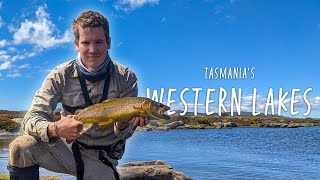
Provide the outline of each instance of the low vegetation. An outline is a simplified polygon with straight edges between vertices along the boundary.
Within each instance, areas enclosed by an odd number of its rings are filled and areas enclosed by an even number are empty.
[[[4,129],[5,130],[11,132],[15,130],[19,127],[19,124],[16,122],[11,119],[20,118],[22,118],[23,117],[25,113],[23,112],[16,111],[12,111],[0,110],[0,129]]]

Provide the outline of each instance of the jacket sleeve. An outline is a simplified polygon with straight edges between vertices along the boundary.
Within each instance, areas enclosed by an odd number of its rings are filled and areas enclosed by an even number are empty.
[[[60,100],[61,96],[61,92],[63,81],[64,81],[62,76],[57,69],[54,69],[46,78],[43,83],[41,87],[37,92],[33,99],[32,104],[29,110],[26,114],[21,124],[22,129],[26,135],[27,134],[34,136],[39,137],[42,141],[49,142],[49,138],[47,132],[48,127],[50,123],[54,121],[53,112],[56,108],[57,104]]]
[[[120,94],[120,98],[125,97],[137,97],[138,93],[137,78],[136,76],[131,70],[127,69],[125,74],[124,77],[125,79],[122,85],[123,89],[121,93]],[[115,126],[117,125],[114,124],[114,131],[117,137],[118,137],[121,139],[127,139],[132,136],[134,132],[133,125],[129,124],[129,126],[122,130],[121,130]]]

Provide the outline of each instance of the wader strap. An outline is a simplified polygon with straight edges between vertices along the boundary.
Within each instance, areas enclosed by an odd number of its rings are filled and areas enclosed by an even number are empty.
[[[87,145],[77,141],[74,141],[72,145],[72,149],[74,157],[76,162],[77,172],[77,180],[83,180],[84,170],[84,166],[79,148],[79,144],[86,149],[95,149],[99,150],[99,156],[100,158],[100,153],[101,149],[106,151],[107,152],[111,151],[109,146],[87,146]],[[86,85],[86,81],[84,77],[82,76],[78,67],[77,65],[78,79],[79,77],[79,79],[83,95],[85,100],[85,104],[80,106],[74,107],[72,107],[62,104],[63,108],[67,111],[73,114],[74,114],[76,110],[81,109],[83,109],[93,104],[90,98],[88,90]],[[109,88],[110,76],[114,66],[112,60],[109,64],[111,65],[110,70],[108,75],[106,79],[105,78],[103,93],[102,97],[100,101],[101,102],[107,99],[108,95]],[[111,166],[109,165],[113,170],[115,175],[116,179],[119,180],[119,175],[115,169],[109,161],[108,161]],[[99,158],[102,162],[107,165],[106,163]],[[90,148],[93,147],[95,148]]]
[[[84,78],[81,74],[79,69],[77,65],[77,68],[78,76],[82,91],[85,100],[85,104],[79,106],[73,107],[62,104],[63,109],[73,114],[74,114],[76,110],[81,109],[83,109],[93,104],[90,98],[86,84],[86,82]],[[106,79],[105,78],[103,93],[100,102],[107,100],[108,96],[109,86],[110,80],[110,76],[114,66],[112,60],[109,64],[111,65],[110,70],[108,75]]]
[[[83,94],[85,101],[85,106],[87,107],[91,105],[93,105],[93,104],[89,96],[88,90],[86,85],[86,81],[84,77],[82,76],[78,67],[79,66],[75,66],[77,67],[78,76],[80,83]]]
[[[81,157],[81,153],[79,147],[79,145],[75,140],[72,145],[72,150],[74,158],[76,163],[77,175],[77,180],[83,180],[84,172],[84,165]]]
[[[102,150],[106,151],[106,152],[110,151],[111,146],[89,146],[81,142],[77,141],[76,142],[84,148],[87,149]]]
[[[108,77],[107,75],[107,79],[106,77],[104,84],[104,88],[102,97],[100,101],[100,103],[106,100],[107,100],[108,96],[109,87],[110,79],[110,72]]]
[[[74,114],[76,110],[81,109],[83,109],[87,107],[84,105],[73,107],[62,104],[63,109],[71,113],[72,114]]]
[[[102,150],[99,150],[99,158],[104,164],[108,166],[113,170],[115,178],[117,179],[115,180],[120,180],[120,176],[116,169],[113,165],[107,158],[103,156],[103,154]]]

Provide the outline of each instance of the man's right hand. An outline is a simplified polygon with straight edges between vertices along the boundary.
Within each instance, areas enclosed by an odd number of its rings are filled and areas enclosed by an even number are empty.
[[[80,135],[79,133],[82,129],[83,125],[81,122],[74,119],[75,115],[69,115],[65,117],[56,122],[56,127],[57,133],[59,137],[62,137],[68,140],[73,140],[77,139]],[[54,127],[53,123],[49,125],[49,132],[53,132],[55,127]],[[51,134],[52,136],[52,133]]]

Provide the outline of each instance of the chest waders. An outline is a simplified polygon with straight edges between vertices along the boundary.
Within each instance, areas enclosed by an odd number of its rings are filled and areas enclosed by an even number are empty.
[[[103,156],[103,151],[107,152],[108,154],[112,150],[112,146],[89,146],[85,144],[78,141],[74,141],[72,145],[72,151],[75,159],[77,171],[77,180],[83,180],[84,174],[84,166],[83,161],[81,157],[81,153],[79,147],[79,145],[84,148],[87,149],[92,149],[99,150],[99,160],[101,160],[104,164],[108,166],[113,170],[116,180],[120,180],[120,177],[116,169],[113,165],[108,159]],[[79,77],[79,79],[83,95],[85,100],[85,104],[80,106],[72,107],[62,104],[62,107],[67,111],[73,114],[74,114],[76,110],[81,109],[83,109],[93,104],[89,96],[88,90],[86,85],[86,81],[84,77],[82,75],[77,65],[78,79]],[[103,93],[102,97],[100,101],[101,102],[107,100],[109,87],[110,77],[111,72],[113,68],[113,65],[112,60],[109,64],[111,65],[110,70],[105,79]],[[123,149],[124,149],[125,141],[121,140],[117,143],[123,145]]]

